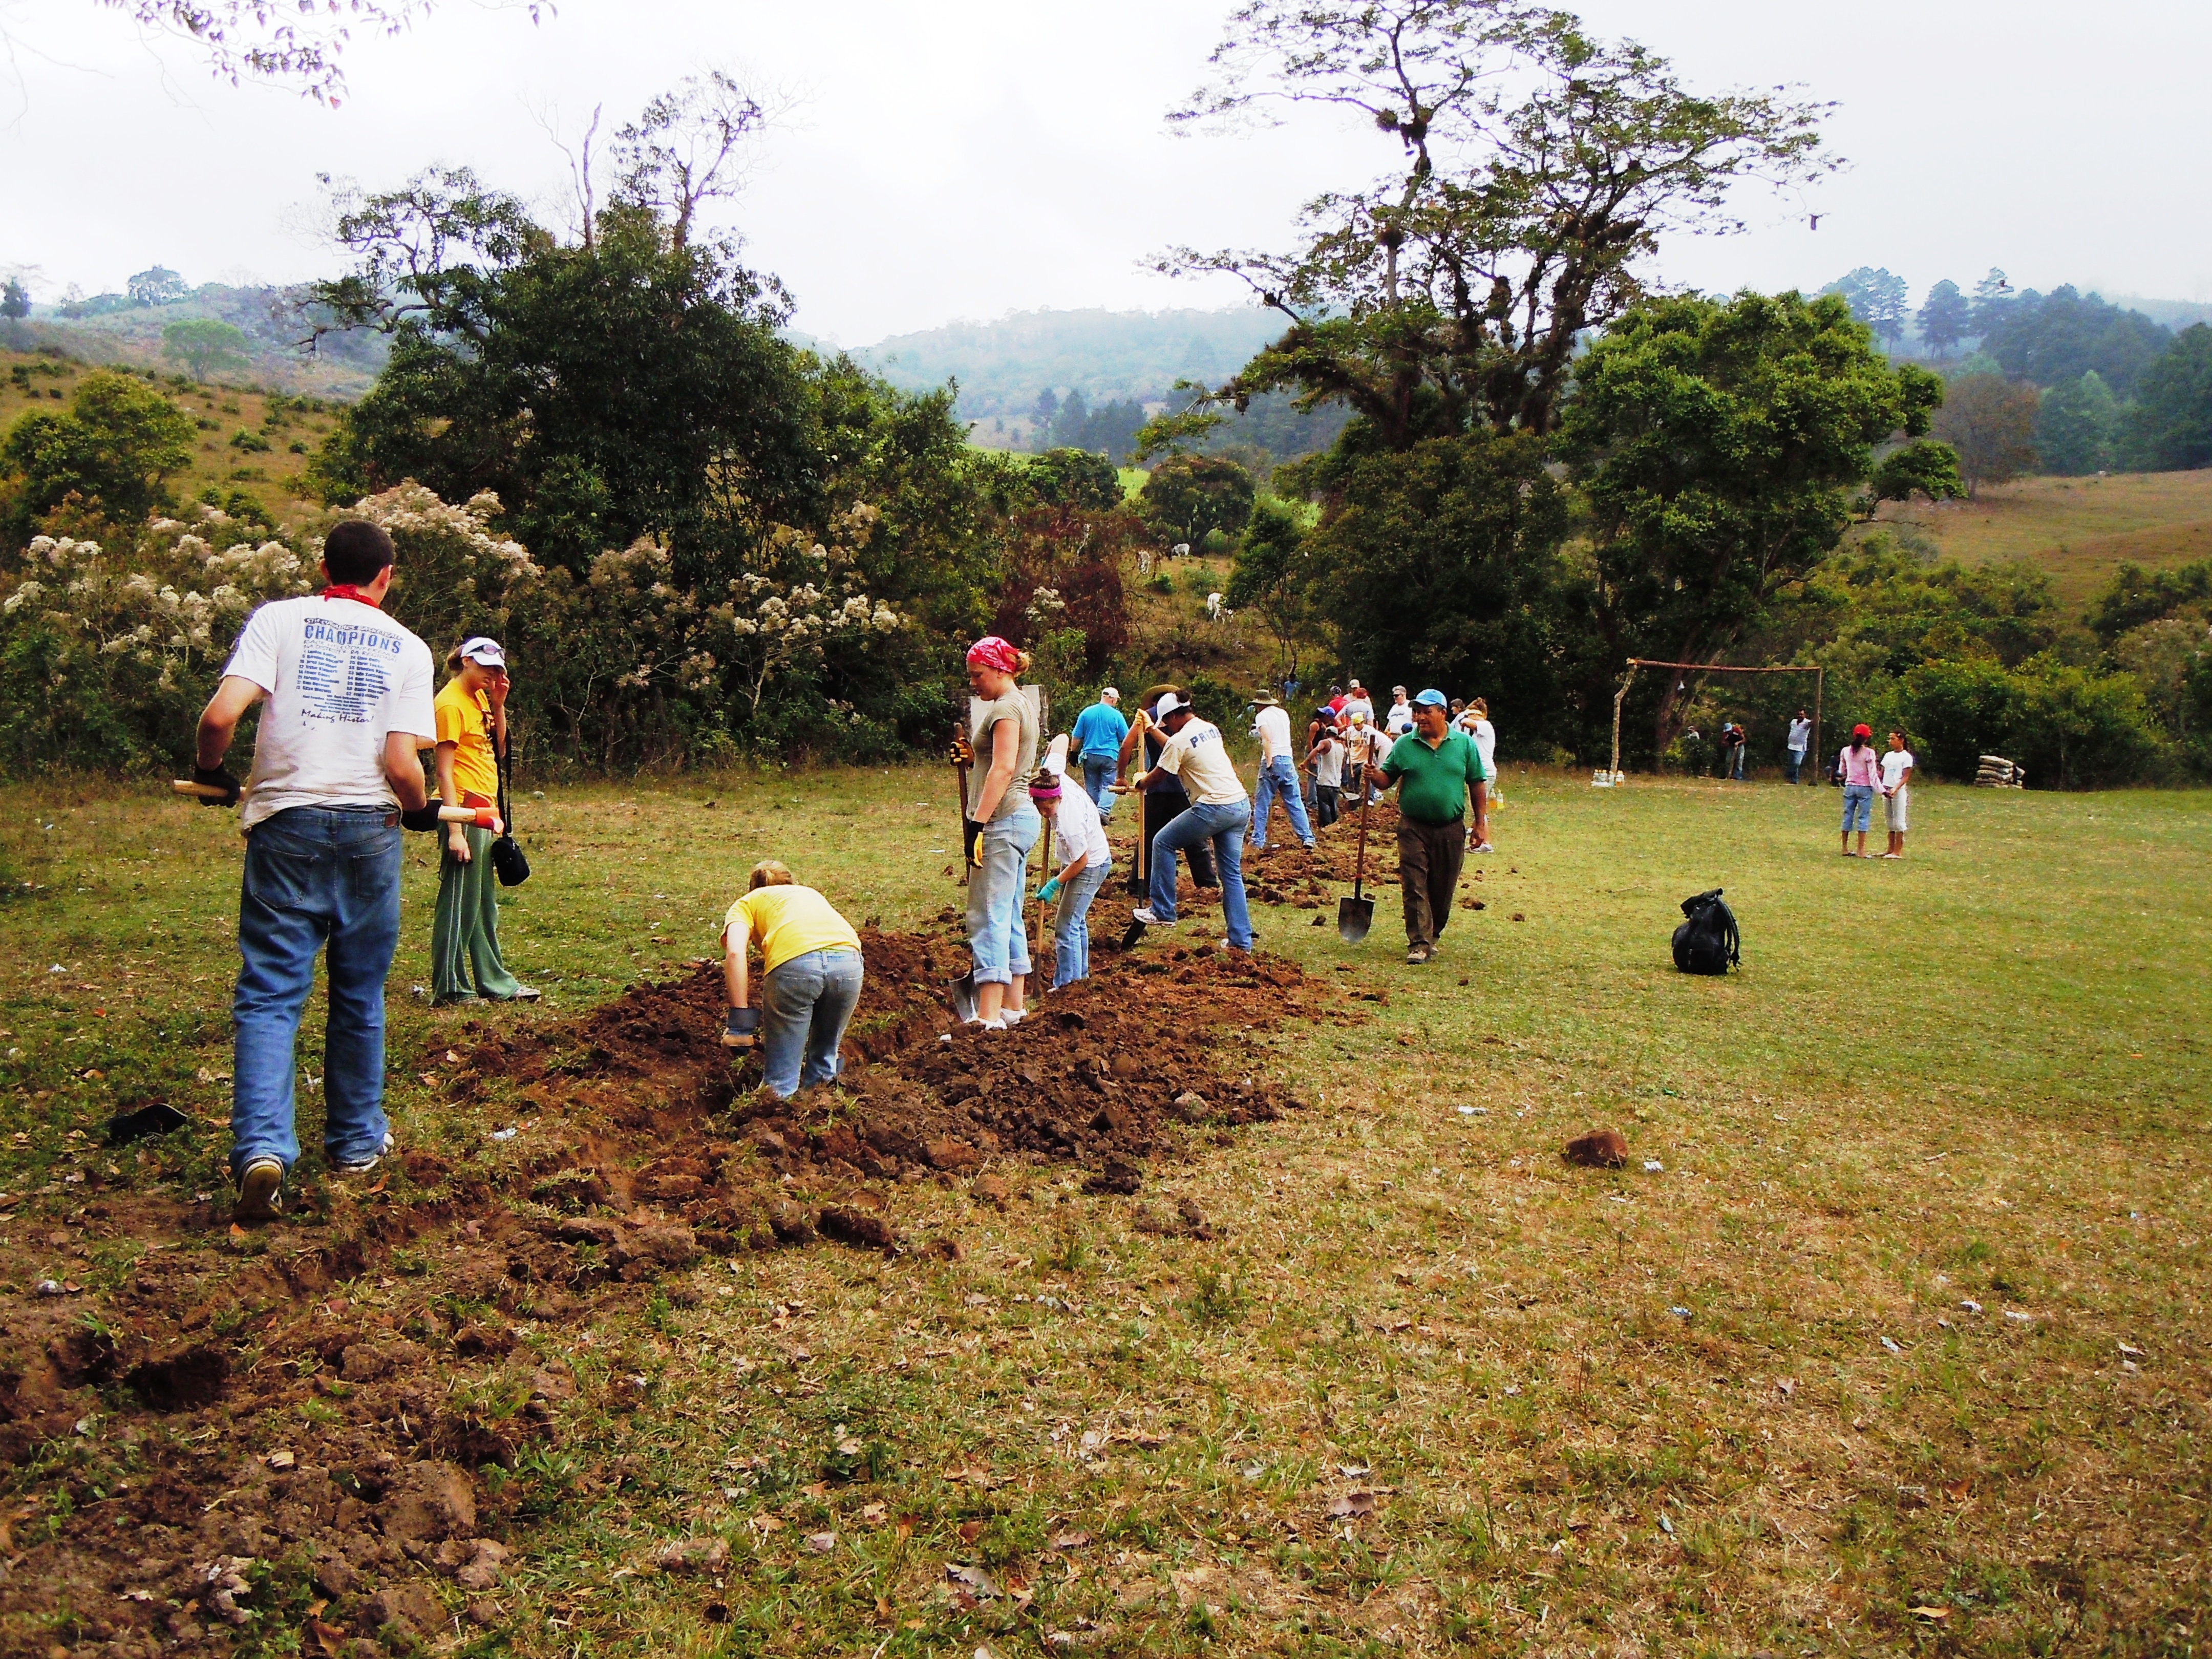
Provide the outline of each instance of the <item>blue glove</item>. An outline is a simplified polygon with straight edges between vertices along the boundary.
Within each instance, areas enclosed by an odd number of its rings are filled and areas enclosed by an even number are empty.
[[[1045,882],[1036,896],[1040,902],[1049,903],[1057,900],[1061,891],[1062,884],[1056,875]]]
[[[753,1045],[761,1024],[760,1010],[750,1007],[728,1009],[725,1030],[720,1040],[724,1048],[749,1048]]]

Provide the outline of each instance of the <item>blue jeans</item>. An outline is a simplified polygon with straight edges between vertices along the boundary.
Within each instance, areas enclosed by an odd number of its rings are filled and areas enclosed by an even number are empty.
[[[1259,772],[1255,801],[1251,807],[1251,839],[1255,848],[1265,848],[1271,806],[1276,796],[1281,795],[1293,829],[1301,842],[1310,848],[1315,838],[1299,788],[1297,776],[1288,755],[1278,755],[1264,764]]]
[[[1085,790],[1099,810],[1102,820],[1109,818],[1116,797],[1110,787],[1118,770],[1118,756],[1098,758],[1085,756],[1081,761]]]
[[[1192,805],[1158,831],[1152,842],[1149,909],[1162,923],[1176,921],[1176,851],[1211,841],[1218,859],[1229,940],[1232,946],[1249,951],[1253,942],[1247,897],[1241,874],[1242,839],[1252,816],[1249,802],[1230,805]]]
[[[1747,769],[1747,744],[1738,744],[1735,749],[1733,763],[1732,776],[1734,781],[1746,781]]]
[[[1799,784],[1805,756],[1804,750],[1788,750],[1789,782],[1793,785]]]
[[[1009,984],[1014,976],[1028,975],[1031,967],[1023,918],[1025,861],[1041,831],[1042,817],[1026,801],[1016,812],[986,825],[981,835],[981,865],[970,872],[966,921],[974,960],[973,978],[975,984]]]
[[[761,1039],[764,1087],[781,1098],[788,1099],[805,1085],[833,1082],[840,1073],[839,1048],[861,992],[864,964],[860,952],[841,949],[812,951],[790,959],[767,975],[763,982]]]
[[[1855,829],[1863,834],[1869,828],[1874,787],[1867,785],[1846,785],[1843,791],[1842,832],[1847,836]]]
[[[1054,920],[1055,957],[1054,989],[1089,975],[1090,937],[1086,917],[1093,901],[1111,872],[1111,865],[1088,865],[1062,888]]]
[[[234,1039],[232,1170],[235,1176],[253,1158],[273,1155],[289,1170],[301,1155],[295,1122],[295,1045],[319,951],[326,951],[328,1004],[323,1063],[326,1152],[334,1164],[365,1161],[380,1152],[388,1125],[382,1106],[385,1068],[385,983],[399,933],[402,830],[380,810],[297,807],[258,823],[247,839],[237,934],[242,964],[234,997]]]

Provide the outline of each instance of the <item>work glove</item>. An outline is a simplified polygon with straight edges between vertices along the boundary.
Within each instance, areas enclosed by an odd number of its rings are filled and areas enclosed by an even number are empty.
[[[979,821],[963,817],[963,849],[968,864],[972,867],[980,867],[982,861],[982,836],[984,825]]]
[[[1062,884],[1060,877],[1054,876],[1045,882],[1035,896],[1040,903],[1052,903],[1057,900],[1062,890]]]
[[[202,797],[199,803],[204,806],[228,808],[236,805],[240,797],[241,787],[238,780],[221,767],[210,769],[195,766],[193,772],[193,781],[198,784],[222,788],[225,793],[222,797]]]
[[[400,823],[405,830],[419,832],[436,831],[441,826],[440,814],[443,803],[435,796],[428,799],[422,807],[403,810],[400,815]]]
[[[975,757],[972,746],[964,738],[956,737],[949,746],[948,757],[951,764],[957,766],[965,766],[972,764]]]
[[[721,1041],[724,1047],[742,1048],[752,1046],[760,1025],[760,1012],[756,1007],[730,1008],[726,1014],[726,1028]]]

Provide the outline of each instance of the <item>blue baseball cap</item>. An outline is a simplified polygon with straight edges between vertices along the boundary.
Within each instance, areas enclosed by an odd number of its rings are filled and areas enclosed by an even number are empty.
[[[1449,701],[1441,691],[1432,689],[1424,689],[1412,699],[1414,705],[1425,705],[1449,708]]]

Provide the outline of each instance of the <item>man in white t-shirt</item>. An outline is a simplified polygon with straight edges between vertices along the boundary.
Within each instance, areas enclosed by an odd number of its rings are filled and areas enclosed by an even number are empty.
[[[401,827],[435,830],[418,750],[435,745],[432,655],[421,639],[380,610],[392,578],[392,542],[381,526],[354,520],[334,526],[325,544],[321,593],[262,605],[246,622],[220,684],[198,724],[195,781],[224,791],[207,804],[231,805],[242,791],[222,764],[241,716],[264,702],[244,796],[246,842],[238,933],[241,969],[235,988],[232,1171],[238,1182],[237,1218],[265,1221],[281,1211],[284,1184],[299,1154],[294,1114],[295,1043],[320,951],[327,951],[328,1010],[325,1049],[325,1152],[337,1175],[368,1171],[392,1146],[383,1108],[385,985],[400,927]]]
[[[1189,806],[1156,833],[1151,847],[1149,903],[1133,912],[1136,921],[1149,925],[1175,922],[1176,852],[1210,840],[1218,858],[1229,945],[1234,950],[1249,951],[1254,942],[1241,867],[1242,842],[1251,817],[1250,805],[1229,757],[1219,728],[1194,716],[1188,700],[1171,691],[1158,703],[1158,720],[1168,739],[1146,783],[1165,775],[1178,778],[1190,801]]]
[[[1379,766],[1392,747],[1390,741],[1376,732],[1366,716],[1356,714],[1350,718],[1346,735],[1346,787],[1356,795],[1367,787],[1368,768]]]
[[[1392,689],[1393,700],[1383,721],[1383,732],[1394,741],[1413,729],[1415,720],[1406,687],[1399,684]]]
[[[1299,787],[1288,712],[1271,693],[1261,691],[1252,702],[1255,716],[1253,734],[1259,746],[1259,765],[1250,825],[1251,847],[1256,851],[1264,850],[1272,805],[1279,794],[1300,842],[1310,852],[1314,845],[1314,835]]]
[[[1802,707],[1789,724],[1787,740],[1789,781],[1793,785],[1799,783],[1805,758],[1811,743],[1812,722]]]
[[[1346,701],[1340,712],[1348,717],[1354,714],[1363,715],[1371,725],[1375,720],[1376,712],[1371,700],[1358,679],[1353,678],[1348,681],[1349,689]]]
[[[1884,859],[1901,859],[1905,854],[1905,842],[1908,826],[1909,781],[1917,764],[1902,731],[1892,730],[1888,734],[1888,750],[1881,757],[1881,789],[1884,799],[1888,842]]]

